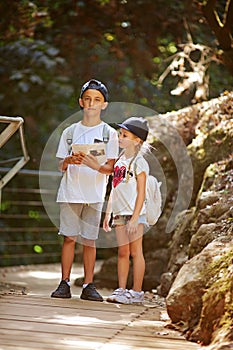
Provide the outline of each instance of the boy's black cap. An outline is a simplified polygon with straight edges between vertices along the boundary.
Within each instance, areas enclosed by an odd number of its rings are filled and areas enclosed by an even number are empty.
[[[144,141],[146,140],[148,135],[149,129],[148,125],[147,120],[141,117],[130,117],[122,123],[117,125],[124,129],[129,131]]]
[[[80,98],[81,98],[84,92],[89,89],[92,89],[100,91],[104,97],[105,102],[109,101],[108,100],[108,91],[106,87],[102,82],[95,79],[91,79],[82,86],[80,94]]]

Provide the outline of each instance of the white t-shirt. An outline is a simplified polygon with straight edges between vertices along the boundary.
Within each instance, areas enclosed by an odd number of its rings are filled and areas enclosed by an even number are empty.
[[[58,192],[57,198],[57,202],[82,203],[92,203],[103,202],[105,197],[107,181],[108,177],[105,175],[84,165],[78,165],[70,164],[67,169],[62,178]],[[103,128],[106,123],[102,122],[96,126],[90,127],[85,126],[80,122],[75,124],[73,131],[72,144],[93,144],[95,139],[103,140]],[[117,159],[119,147],[118,144],[118,138],[116,130],[108,125],[109,133],[109,140],[106,144],[106,159]],[[67,142],[67,135],[69,134],[69,130],[72,126],[64,130],[61,136],[56,156],[58,158],[64,159],[69,153],[69,146]]]
[[[137,182],[135,177],[135,173],[137,175],[144,171],[148,177],[149,171],[149,166],[147,162],[143,157],[139,155],[134,160],[131,165],[128,179],[127,183],[127,174],[129,169],[129,165],[132,159],[125,159],[123,155],[115,164],[114,169],[114,174],[112,184],[112,206],[113,216],[120,215],[132,215],[134,210],[137,193]],[[145,204],[144,202],[140,215],[145,214]]]

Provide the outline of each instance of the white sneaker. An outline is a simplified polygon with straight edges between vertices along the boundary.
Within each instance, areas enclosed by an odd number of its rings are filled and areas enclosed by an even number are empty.
[[[128,289],[118,288],[117,289],[113,291],[113,292],[107,299],[108,302],[117,302],[116,299],[118,297],[124,294],[127,290]]]
[[[122,304],[142,304],[144,300],[144,292],[137,292],[131,289],[132,290],[127,291],[127,290],[123,293],[121,295],[117,295],[115,298],[115,302]]]
[[[131,289],[129,292],[131,295],[131,303],[134,304],[134,303],[141,304],[144,302],[144,291],[138,292]]]

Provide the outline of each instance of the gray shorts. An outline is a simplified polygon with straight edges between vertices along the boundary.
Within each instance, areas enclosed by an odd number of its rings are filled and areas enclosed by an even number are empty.
[[[94,203],[90,204],[76,203],[60,203],[60,227],[59,234],[66,236],[76,236],[80,235],[82,237],[86,239],[92,240],[96,240],[98,238],[101,215],[103,203]]]

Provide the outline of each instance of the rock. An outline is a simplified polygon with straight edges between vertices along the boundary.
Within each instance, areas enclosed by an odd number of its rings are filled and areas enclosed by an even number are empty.
[[[215,236],[214,236],[213,232],[216,228],[218,226],[214,223],[210,223],[206,224],[202,224],[197,231],[192,237],[190,243],[190,248],[189,253],[191,257],[194,256],[193,249],[195,252],[195,254],[199,253],[203,248],[204,247],[213,240]]]
[[[209,205],[211,205],[219,200],[219,194],[213,191],[205,191],[207,192],[202,192],[199,198],[197,203],[197,207],[199,207],[201,209],[205,208]]]
[[[170,255],[168,264],[167,268],[167,272],[171,274],[173,280],[174,280],[179,270],[188,259],[189,253],[189,248],[191,233],[190,234],[191,223],[193,219],[195,211],[195,207],[190,209],[182,212],[179,215],[177,227],[173,235],[170,245],[169,251]],[[160,290],[163,290],[163,294],[167,287],[163,285],[163,279],[159,282],[161,283]]]
[[[211,342],[215,343],[229,341],[233,341],[233,309],[232,311],[233,300],[233,239],[228,246],[229,250],[226,249],[225,253],[218,259],[216,259],[206,272],[208,280],[204,296],[203,297],[203,306],[199,323],[192,333],[190,339],[201,341],[202,344],[206,345]]]
[[[161,275],[160,284],[157,288],[158,294],[164,297],[166,297],[172,285],[173,280],[174,280],[173,276],[171,272],[166,272]]]
[[[199,316],[198,310],[201,310],[202,304],[202,296],[204,292],[204,288],[207,282],[204,275],[202,273],[213,260],[216,256],[216,252],[218,253],[225,249],[225,245],[218,242],[213,242],[199,254],[194,257],[183,265],[178,274],[166,299],[167,307],[168,312],[169,316],[173,322],[185,322],[189,324],[194,322],[194,315]]]

